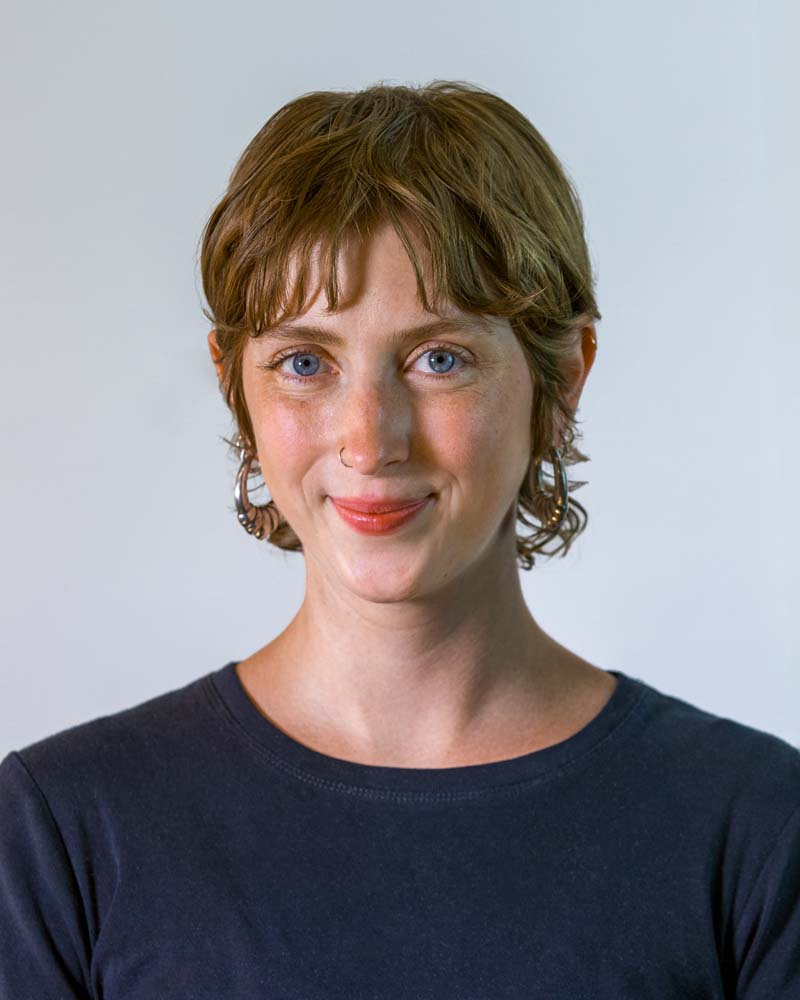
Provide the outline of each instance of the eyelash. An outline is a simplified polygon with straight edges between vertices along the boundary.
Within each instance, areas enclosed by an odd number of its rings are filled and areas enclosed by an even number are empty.
[[[429,353],[439,351],[452,354],[463,362],[464,367],[473,365],[469,354],[464,350],[451,345],[435,344],[428,347],[418,355],[415,361]],[[297,355],[309,354],[319,357],[314,351],[291,349],[276,356],[271,362],[261,364],[257,367],[267,370],[274,370],[284,361]],[[310,382],[317,378],[318,374],[306,376],[289,375],[283,372],[276,372],[281,378],[296,382]],[[436,380],[441,380],[453,377],[461,373],[464,368],[459,368],[450,372],[438,374],[434,373],[423,373],[424,377]]]

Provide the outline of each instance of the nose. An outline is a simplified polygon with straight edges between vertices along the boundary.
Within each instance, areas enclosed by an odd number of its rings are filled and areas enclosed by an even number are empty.
[[[343,447],[341,456],[345,463],[364,475],[375,475],[386,465],[406,461],[410,452],[410,441],[413,428],[413,410],[406,394],[381,384],[372,383],[365,386],[353,387],[347,391],[336,422],[339,432],[333,449],[338,456]]]

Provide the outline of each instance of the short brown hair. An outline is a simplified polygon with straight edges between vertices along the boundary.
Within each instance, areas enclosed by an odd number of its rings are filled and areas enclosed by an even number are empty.
[[[589,460],[574,444],[578,422],[563,395],[569,383],[565,365],[581,342],[582,328],[601,317],[597,307],[580,200],[563,167],[543,137],[521,112],[492,92],[463,81],[436,80],[422,87],[377,84],[356,92],[316,91],[299,96],[273,114],[248,144],[232,171],[226,192],[209,217],[201,237],[200,262],[207,317],[216,329],[221,363],[220,387],[248,450],[255,453],[254,435],[243,393],[241,367],[246,338],[304,310],[309,261],[316,246],[329,307],[335,311],[339,300],[337,257],[346,238],[389,220],[403,243],[416,274],[421,303],[432,312],[448,300],[468,312],[507,318],[525,353],[534,383],[531,460],[517,497],[517,518],[532,528],[535,465],[564,433],[563,460],[567,465]],[[569,511],[560,528],[516,537],[519,566],[530,570],[535,550],[549,556],[566,552],[589,520],[584,508],[570,497]],[[279,548],[302,552],[302,543],[284,518],[268,539]],[[421,234],[432,264],[433,288],[429,295],[410,233]],[[290,261],[298,265],[292,290],[287,286]],[[561,543],[547,552],[544,545],[556,536]],[[585,484],[569,481],[570,491]]]

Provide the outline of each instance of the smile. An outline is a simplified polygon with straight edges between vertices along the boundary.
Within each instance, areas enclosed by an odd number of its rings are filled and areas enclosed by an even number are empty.
[[[425,509],[434,498],[430,495],[417,503],[397,510],[377,514],[360,512],[344,507],[331,498],[334,506],[343,520],[360,533],[372,535],[389,533],[398,529],[409,522]]]

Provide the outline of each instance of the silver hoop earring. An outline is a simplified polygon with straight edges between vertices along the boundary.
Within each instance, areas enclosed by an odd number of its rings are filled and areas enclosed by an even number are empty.
[[[265,505],[254,505],[249,499],[247,489],[247,480],[250,473],[251,466],[255,456],[247,452],[240,435],[238,441],[241,459],[234,486],[234,497],[238,520],[248,533],[259,539],[268,538],[277,527],[280,519],[276,506],[271,498]]]
[[[554,490],[550,492],[544,489],[545,485],[541,460],[536,463],[535,470],[535,482],[536,486],[533,497],[533,504],[536,515],[542,523],[542,527],[548,531],[555,532],[563,523],[569,509],[568,484],[566,471],[559,448],[551,448],[550,455],[554,470]]]
[[[344,445],[341,449],[340,447],[339,456],[340,462],[346,467],[350,468],[353,467],[346,464],[348,463],[344,463],[342,457],[342,453],[344,449]]]

